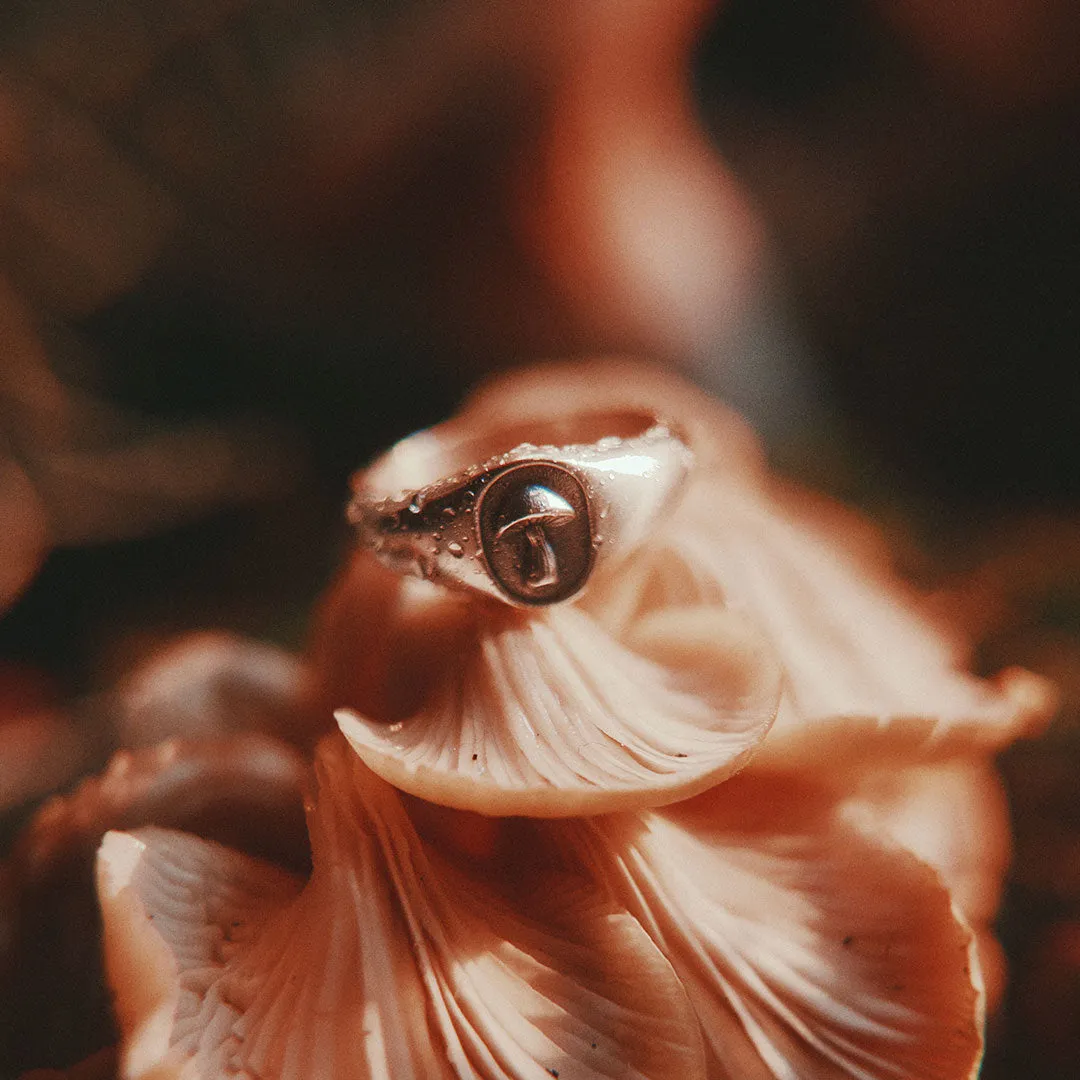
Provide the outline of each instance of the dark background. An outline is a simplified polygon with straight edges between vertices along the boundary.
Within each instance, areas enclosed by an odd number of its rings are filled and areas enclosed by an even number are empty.
[[[554,195],[529,172],[533,153],[562,122],[561,101],[605,93],[565,56],[614,52],[649,5],[597,5],[597,27],[582,29],[560,3],[537,19],[506,3],[393,0],[361,2],[20,3],[0,11],[0,270],[30,313],[47,363],[80,406],[64,430],[26,420],[0,380],[0,445],[38,477],[55,524],[55,548],[22,598],[0,619],[0,659],[41,674],[59,700],[76,700],[110,683],[150,640],[213,625],[300,647],[312,601],[329,581],[349,542],[340,516],[350,471],[395,437],[442,417],[484,371],[550,356],[633,349],[677,365],[748,413],[782,469],[869,508],[895,540],[902,566],[925,587],[959,589],[990,578],[1005,608],[970,618],[987,670],[1015,661],[1064,679],[1066,706],[1048,736],[1003,759],[1016,821],[1018,859],[1000,924],[1014,976],[985,1071],[987,1077],[1066,1077],[1080,1069],[1080,755],[1077,664],[1080,659],[1080,152],[1080,9],[1064,0],[924,3],[737,0],[705,13],[684,68],[698,120],[756,222],[748,303],[687,337],[660,320],[620,318],[619,283],[572,282],[530,242],[521,207]],[[172,495],[166,480],[191,465],[184,437],[209,425],[232,443],[235,471]],[[108,455],[117,446],[138,448],[165,431],[181,439],[151,492]],[[60,451],[74,448],[101,465],[75,492],[47,479]],[[8,812],[8,834],[29,808]]]

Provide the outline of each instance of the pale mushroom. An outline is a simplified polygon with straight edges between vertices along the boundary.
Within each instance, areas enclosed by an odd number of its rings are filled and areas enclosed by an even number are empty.
[[[992,932],[1011,856],[1009,809],[1003,784],[991,761],[980,758],[962,757],[952,760],[870,772],[860,778],[849,797],[848,808],[913,852],[939,873],[976,934],[989,1011],[993,1011],[1001,1000],[1006,977],[1004,951]]]
[[[645,409],[654,413],[684,437],[694,453],[698,466],[711,472],[721,471],[728,477],[742,476],[747,482],[763,483],[768,475],[764,450],[749,424],[724,404],[665,367],[631,358],[614,356],[588,360],[548,362],[496,376],[481,384],[464,402],[460,415],[464,422],[475,415],[486,424],[524,425],[541,423],[573,413],[591,413],[622,409]]]
[[[103,774],[88,779],[69,795],[54,797],[42,806],[15,843],[0,880],[4,911],[0,915],[0,1063],[15,1071],[39,1065],[64,1066],[117,1039],[103,987],[100,954],[100,917],[93,886],[93,861],[104,832],[153,824],[180,829],[221,841],[301,872],[310,865],[300,788],[309,766],[294,748],[265,736],[242,735],[225,740],[163,743],[154,748],[116,754]]]
[[[689,436],[699,458],[699,473],[666,528],[629,561],[593,585],[580,604],[616,637],[629,640],[667,611],[672,630],[667,646],[676,654],[693,632],[680,636],[682,614],[690,605],[733,607],[755,622],[778,652],[785,672],[778,721],[751,762],[752,770],[815,776],[859,804],[872,819],[940,872],[978,933],[994,1002],[1001,986],[1000,950],[989,930],[1004,874],[1007,825],[986,756],[1018,737],[1036,732],[1054,709],[1055,693],[1046,681],[1015,668],[988,682],[967,673],[971,650],[959,632],[927,614],[928,604],[893,571],[889,547],[868,521],[834,502],[778,482],[764,470],[762,451],[742,421],[675,376],[628,360],[610,359],[583,365],[550,365],[497,378],[467,401],[464,414],[521,422],[530,416],[547,422],[574,410],[649,403]],[[964,859],[948,831],[960,820],[969,843]]]
[[[982,1056],[983,991],[974,938],[935,873],[903,848],[853,823],[833,794],[808,784],[745,774],[695,800],[635,817],[613,816],[563,825],[563,836],[639,918],[673,964],[697,1012],[709,1052],[709,1077],[746,1080],[915,1077],[937,1080],[976,1076]]]
[[[991,751],[1039,728],[1053,710],[1054,695],[1046,680],[1014,668],[992,682],[967,674],[953,636],[938,629],[921,614],[915,593],[885,568],[790,513],[766,490],[713,475],[700,475],[662,536],[587,601],[617,632],[659,605],[725,604],[749,616],[777,651],[784,670],[784,690],[776,725],[755,761],[757,767],[802,768],[812,761],[828,770],[879,759],[882,753],[912,759]]]
[[[401,789],[440,804],[490,815],[569,816],[661,805],[706,789],[742,767],[771,725],[778,687],[778,672],[768,647],[746,619],[717,605],[658,611],[616,636],[580,608],[562,606],[527,615],[486,605],[461,606],[455,598],[436,595],[423,583],[394,582],[391,604],[369,606],[372,594],[364,585],[381,573],[362,555],[340,587],[347,593],[332,606],[358,659],[364,655],[359,639],[379,637],[399,650],[394,656],[375,646],[386,667],[372,669],[370,658],[358,660],[358,673],[366,672],[379,684],[401,684],[418,699],[396,715],[377,715],[379,691],[358,683],[344,702],[357,707],[337,711],[339,725],[358,754],[374,771]],[[429,655],[435,642],[441,655]]]
[[[512,880],[506,861],[487,866],[451,861],[420,838],[407,817],[400,795],[364,767],[338,735],[323,741],[317,759],[318,794],[309,811],[315,870],[306,885],[273,866],[195,837],[157,830],[108,834],[99,856],[99,886],[105,923],[106,961],[125,1038],[120,1067],[125,1080],[244,1075],[273,1080],[312,1080],[559,1077],[704,1078],[702,1044],[693,1013],[671,967],[637,922],[601,886],[544,854],[542,840],[524,863],[525,880]]]
[[[763,450],[743,420],[676,375],[632,360],[611,358],[584,363],[547,365],[501,376],[483,387],[465,404],[462,415],[542,423],[592,409],[648,406],[689,439],[698,463],[696,476],[666,527],[615,573],[592,585],[582,604],[618,638],[644,613],[664,607],[719,604],[739,610],[755,623],[778,653],[784,672],[784,690],[775,726],[755,759],[755,766],[837,768],[878,758],[883,752],[914,759],[991,751],[1038,730],[1055,708],[1055,694],[1045,679],[1011,668],[991,682],[968,675],[969,650],[958,635],[926,615],[928,604],[892,570],[888,547],[864,518],[828,500],[779,483],[767,472]]]
[[[342,731],[319,744],[316,794],[308,813],[315,867],[309,882],[213,843],[159,830],[109,835],[98,864],[110,972],[124,1034],[123,1077],[215,1080],[236,1071],[266,1080],[371,1077],[706,1077],[710,1080],[883,1080],[900,1076],[972,1080],[980,1067],[985,1000],[976,937],[958,908],[964,904],[985,928],[1002,864],[991,844],[977,866],[961,869],[919,815],[942,816],[939,787],[907,789],[901,777],[954,760],[974,762],[1042,719],[1051,699],[1044,684],[1020,673],[995,686],[965,674],[958,644],[920,615],[918,600],[892,577],[871,541],[836,545],[813,513],[774,492],[744,440],[725,440],[720,412],[703,469],[660,534],[591,584],[578,602],[526,614],[403,580],[359,554],[325,606],[313,648],[312,700],[338,704]],[[770,644],[784,662],[784,725],[737,778],[768,732],[781,682]],[[900,770],[896,793],[874,784],[883,767]],[[489,407],[514,411],[496,387]],[[940,865],[944,879],[912,850]]]
[[[461,858],[437,849],[415,829],[402,796],[370,772],[337,736],[330,736],[317,752],[317,793],[309,809],[315,868],[307,884],[266,863],[191,836],[158,830],[109,834],[98,858],[108,966],[124,1036],[120,1071],[125,1080],[257,1076],[264,1080],[428,1077],[519,1078],[813,1078],[921,1076],[934,1080],[970,1080],[980,1060],[983,998],[973,938],[936,875],[910,853],[858,825],[828,789],[758,777],[740,778],[669,810],[557,822],[504,820],[498,850],[484,858]]]

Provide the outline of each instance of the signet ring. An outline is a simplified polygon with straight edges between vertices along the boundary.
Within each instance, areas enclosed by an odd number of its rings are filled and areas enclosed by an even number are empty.
[[[451,588],[476,591],[519,608],[561,603],[578,595],[595,573],[633,551],[672,509],[692,466],[693,453],[671,425],[647,410],[576,414],[540,424],[493,424],[481,431],[473,414],[407,436],[353,478],[353,496],[346,512],[362,546],[389,568]]]

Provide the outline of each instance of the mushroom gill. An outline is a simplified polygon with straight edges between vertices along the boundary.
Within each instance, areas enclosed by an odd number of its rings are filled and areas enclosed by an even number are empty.
[[[643,617],[618,640],[584,612],[567,605],[524,617],[515,612],[491,612],[417,711],[389,725],[349,709],[337,711],[338,724],[357,753],[375,772],[401,789],[436,803],[491,815],[562,817],[660,805],[700,792],[737,771],[757,747],[773,720],[778,672],[767,648],[744,618],[715,606],[655,612]]]
[[[9,892],[0,932],[0,1063],[15,1075],[37,1065],[65,1066],[115,1041],[117,1036],[105,990],[100,951],[100,914],[93,882],[93,863],[103,835],[110,830],[131,830],[150,825],[182,830],[232,846],[302,873],[311,865],[301,789],[310,765],[293,747],[265,736],[250,734],[204,741],[175,741],[114,755],[105,771],[84,781],[72,793],[54,797],[41,806],[16,840],[0,874],[0,890]]]
[[[98,864],[108,965],[124,1036],[120,1067],[125,1080],[252,1075],[268,1080],[437,1077],[719,1080],[881,1080],[907,1074],[934,1080],[971,1080],[980,1061],[983,994],[973,938],[936,874],[912,855],[852,817],[841,797],[807,784],[748,774],[666,810],[554,822],[506,821],[497,849],[484,856],[454,857],[416,831],[402,797],[370,771],[333,735],[318,749],[316,799],[309,809],[315,868],[307,883],[254,858],[191,836],[153,829],[108,835]]]
[[[693,1013],[671,967],[638,923],[597,884],[540,853],[515,865],[529,880],[508,881],[507,863],[487,867],[449,860],[419,837],[398,794],[368,770],[337,735],[321,743],[316,762],[318,793],[309,810],[314,869],[307,884],[258,860],[191,836],[153,829],[109,834],[100,851],[99,876],[109,973],[124,1034],[121,1068],[125,1080],[249,1075],[271,1080],[312,1080],[551,1077],[704,1080],[703,1049]]]
[[[841,543],[810,519],[794,513],[766,489],[706,474],[697,477],[665,531],[590,596],[586,604],[617,633],[649,611],[665,605],[723,604],[742,612],[758,626],[777,652],[784,671],[783,693],[776,723],[754,767],[800,768],[812,762],[828,770],[889,755],[914,759],[993,750],[1036,728],[1052,711],[1054,696],[1044,679],[1014,668],[990,682],[963,671],[965,658],[953,639],[922,616],[917,595],[863,548]]]
[[[848,809],[904,846],[937,871],[976,934],[990,1013],[1000,1003],[1005,986],[1005,956],[993,930],[1011,854],[1009,807],[1004,787],[991,761],[983,758],[961,758],[894,769],[882,769],[862,775],[847,796]]]
[[[828,792],[799,783],[745,774],[695,799],[643,815],[617,815],[561,825],[563,838],[641,921],[673,965],[700,1019],[709,1059],[709,1076],[718,1080],[880,1080],[908,1075],[933,1080],[968,1080],[977,1074],[982,1052],[983,992],[974,938],[935,873],[906,850],[849,820],[843,802]]]

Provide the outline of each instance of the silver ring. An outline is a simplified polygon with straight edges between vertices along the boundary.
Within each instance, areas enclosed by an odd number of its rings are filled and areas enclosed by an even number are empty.
[[[357,530],[360,544],[391,569],[452,588],[476,591],[520,608],[564,602],[578,594],[601,564],[609,565],[638,545],[667,512],[687,477],[694,456],[681,438],[656,414],[635,411],[594,413],[568,417],[547,425],[491,425],[489,430],[476,431],[476,420],[457,419],[407,437],[355,477],[347,517]]]

